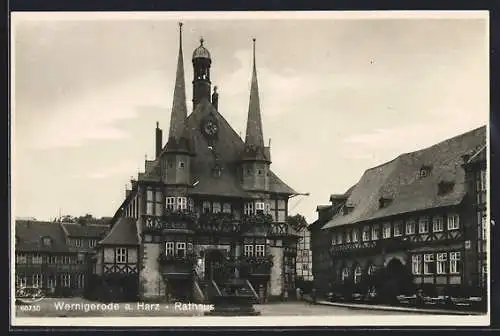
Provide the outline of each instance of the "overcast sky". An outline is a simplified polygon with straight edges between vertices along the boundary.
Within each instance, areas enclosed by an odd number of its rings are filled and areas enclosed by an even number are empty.
[[[188,107],[191,106],[192,53],[202,35],[213,59],[211,76],[220,93],[219,109],[236,131],[244,136],[248,104],[251,70],[251,38],[257,38],[257,66],[265,139],[272,138],[272,169],[295,190],[310,193],[309,197],[291,199],[291,213],[301,213],[311,221],[316,219],[316,205],[329,203],[329,194],[341,193],[358,181],[366,169],[390,160],[402,153],[419,149],[486,124],[488,119],[489,96],[487,19],[450,16],[446,19],[405,17],[363,19],[361,14],[348,19],[339,16],[299,19],[261,19],[227,18],[214,20],[207,16],[196,19],[191,15],[118,16],[113,20],[108,13],[99,19],[93,14],[83,14],[72,19],[69,15],[15,13],[13,21],[13,54],[14,82],[13,187],[14,215],[50,219],[60,214],[111,216],[123,200],[126,185],[143,167],[145,155],[153,158],[155,121],[159,121],[166,141],[172,98],[178,46],[178,20],[184,21],[184,49]]]

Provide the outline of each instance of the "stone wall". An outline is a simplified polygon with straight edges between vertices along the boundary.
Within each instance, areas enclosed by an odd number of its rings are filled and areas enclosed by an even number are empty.
[[[158,243],[144,243],[142,246],[142,263],[140,273],[140,297],[144,300],[153,300],[165,298],[166,288],[163,278],[159,270],[158,258],[161,250],[161,245]]]
[[[270,279],[269,284],[269,296],[281,296],[283,289],[283,247],[270,247],[270,254],[273,255],[273,265],[271,269]]]

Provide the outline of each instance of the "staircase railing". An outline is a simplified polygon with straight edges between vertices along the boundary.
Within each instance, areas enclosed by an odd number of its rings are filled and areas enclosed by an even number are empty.
[[[201,278],[197,270],[193,270],[194,281],[193,282],[195,292],[197,292],[200,301],[203,302],[205,301],[206,297],[206,295],[199,285],[199,280],[200,282]]]
[[[246,279],[246,283],[249,288],[254,296],[256,300],[259,300],[259,296],[253,286],[248,279],[247,281]]]
[[[214,288],[217,293],[217,295],[221,296],[223,295],[219,287],[215,281],[216,280],[211,280],[212,287]]]

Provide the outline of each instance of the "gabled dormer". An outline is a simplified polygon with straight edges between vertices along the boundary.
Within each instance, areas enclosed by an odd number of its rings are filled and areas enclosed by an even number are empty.
[[[431,175],[432,171],[432,165],[422,165],[419,170],[417,174],[417,177],[420,178],[425,178]]]

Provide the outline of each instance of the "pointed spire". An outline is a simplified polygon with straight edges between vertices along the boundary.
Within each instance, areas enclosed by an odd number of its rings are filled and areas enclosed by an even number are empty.
[[[185,121],[187,117],[186,95],[185,84],[183,58],[182,43],[182,24],[180,21],[179,26],[179,43],[178,60],[174,93],[169,132],[169,139],[173,138],[177,140],[183,135],[185,127]]]
[[[248,115],[247,124],[245,143],[248,146],[250,146],[263,149],[264,147],[263,133],[261,116],[259,95],[257,75],[256,67],[255,46],[256,39],[253,37],[253,69],[252,74],[250,94]]]

